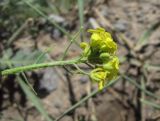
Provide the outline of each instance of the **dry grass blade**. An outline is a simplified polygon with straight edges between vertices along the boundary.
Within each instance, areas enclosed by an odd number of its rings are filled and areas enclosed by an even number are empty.
[[[153,70],[160,71],[160,65],[147,64],[145,64],[144,68],[146,68],[148,70]]]
[[[17,31],[16,30],[10,38],[9,37],[8,43],[7,41],[8,47],[17,37],[17,36],[21,34],[22,32],[26,27],[28,23],[28,20],[26,20],[20,27]]]
[[[84,5],[84,0],[78,0],[78,4],[79,12],[80,26],[83,27],[84,21],[83,13]],[[84,41],[84,29],[81,29],[81,41]]]
[[[30,7],[36,11],[34,12],[36,12],[47,20],[57,28],[66,35],[67,35],[68,38],[71,38],[70,34],[63,28],[60,26],[54,21],[48,18],[48,16],[47,16],[40,10],[36,7],[31,4],[29,0],[21,0],[25,2],[23,3],[25,3]]]
[[[136,82],[136,81],[129,77],[125,75],[121,75],[121,76],[132,84],[134,85],[146,94],[156,99],[160,99],[160,96],[158,96],[147,90],[141,87],[142,86],[137,83]]]
[[[157,104],[153,102],[147,100],[141,99],[141,102],[145,104],[149,105],[157,109],[160,109],[160,105]]]
[[[134,49],[136,51],[140,50],[142,46],[146,44],[148,39],[151,35],[160,25],[160,21],[157,22],[151,26],[148,30],[144,32],[138,41]]]
[[[34,96],[34,94],[25,83],[19,76],[17,76],[18,80],[19,83],[21,87],[24,92],[34,105],[37,109],[47,121],[52,121],[52,120],[49,116],[45,109],[43,107],[40,101],[36,96],[35,94]]]
[[[25,80],[26,81],[24,82],[18,73],[17,76],[18,82],[24,92],[27,96],[32,102],[37,109],[47,121],[52,121],[52,120],[49,116],[46,110],[45,110],[40,102],[40,101],[33,92],[33,90],[31,91],[29,87],[28,87],[26,83],[24,83],[27,82],[28,82],[28,81],[24,74],[21,75],[23,76]],[[8,66],[11,68],[12,67],[12,63],[8,60]],[[6,57],[8,59],[7,54]]]

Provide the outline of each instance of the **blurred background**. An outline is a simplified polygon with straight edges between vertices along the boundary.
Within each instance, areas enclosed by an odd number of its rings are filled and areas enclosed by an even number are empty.
[[[90,37],[86,29],[101,27],[105,28],[112,36],[114,40],[118,45],[118,54],[120,61],[120,69],[119,76],[115,84],[99,93],[92,96],[92,92],[98,89],[96,84],[92,84],[87,76],[72,73],[76,70],[74,66],[54,67],[35,70],[26,72],[20,75],[12,75],[0,77],[0,121],[51,121],[60,116],[60,121],[160,121],[160,32],[160,0],[0,0],[0,71],[4,70],[8,68],[32,64],[59,60],[63,55],[66,48],[71,45],[65,57],[65,60],[80,56],[82,52],[79,46],[80,42],[84,41],[88,42]],[[82,64],[78,66],[86,71],[89,70],[89,66]],[[78,107],[72,107],[79,102],[84,102]],[[81,100],[89,94],[88,100],[83,101]],[[63,115],[62,114],[71,107],[73,108]],[[75,38],[75,42],[71,43],[72,38]],[[80,29],[82,25],[84,29]],[[81,32],[75,37],[79,31]]]

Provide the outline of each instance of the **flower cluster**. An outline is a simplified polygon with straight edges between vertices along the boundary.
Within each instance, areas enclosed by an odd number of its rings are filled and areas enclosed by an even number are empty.
[[[103,89],[103,88],[108,81],[114,79],[117,75],[119,68],[119,60],[115,53],[117,49],[117,45],[113,40],[110,34],[110,33],[104,31],[106,30],[102,28],[98,28],[96,29],[89,29],[88,32],[90,32],[92,34],[90,40],[91,40],[89,44],[85,42],[83,42],[81,43],[81,47],[83,50],[83,56],[87,57],[88,61],[91,63],[96,65],[96,68],[91,71],[90,74],[90,78],[91,78],[93,82],[97,82],[100,90]]]

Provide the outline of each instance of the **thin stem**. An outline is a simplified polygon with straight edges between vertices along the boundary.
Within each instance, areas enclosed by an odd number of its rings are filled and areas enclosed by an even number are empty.
[[[21,27],[17,29],[9,39],[7,42],[8,46],[19,36],[26,27],[28,23],[28,20],[27,20],[20,26]]]
[[[83,28],[80,28],[79,30],[75,35],[70,41],[69,45],[67,46],[61,59],[62,60],[65,58],[70,47],[76,40],[79,34]]]
[[[45,55],[51,51],[51,48],[48,48],[38,56],[34,63],[35,64],[40,63],[42,59],[43,59]]]
[[[127,76],[126,76],[122,74],[121,76],[125,79],[126,79],[131,83],[141,90],[146,94],[153,97],[153,98],[160,99],[160,96],[158,96],[147,90],[143,88],[137,83],[135,82],[137,81],[133,80]]]
[[[29,82],[24,72],[21,72],[22,76],[24,79],[24,80],[28,86],[33,92],[36,96],[37,94],[33,87]],[[19,76],[19,75],[18,74],[18,76]]]
[[[89,77],[89,73],[86,72],[81,69],[75,64],[73,64],[76,68],[81,74],[88,75]]]
[[[43,63],[30,65],[18,67],[10,69],[5,70],[1,72],[1,74],[2,76],[12,74],[21,72],[26,71],[37,69],[42,68],[56,66],[68,65],[73,64],[84,62],[87,60],[85,58],[79,59],[81,58],[77,58],[75,59],[63,61],[55,61],[47,63]]]
[[[146,108],[145,104],[141,103],[141,116],[142,120],[141,118],[142,121],[146,121]],[[144,75],[142,75],[141,78],[141,88],[145,89],[146,90],[145,84]],[[142,100],[145,100],[146,95],[145,94],[142,90],[141,92],[141,96]]]
[[[48,18],[43,12],[33,5],[27,0],[21,0],[24,2],[33,9],[40,15],[42,16],[51,23],[62,32],[66,35],[67,35],[68,38],[72,38],[71,37],[67,31],[56,23],[56,22]]]
[[[145,104],[149,105],[155,108],[160,109],[160,105],[155,103],[156,102],[152,102],[144,99],[141,99],[140,101]]]
[[[81,27],[83,27],[84,23],[84,18],[83,14],[84,12],[83,13],[84,7],[84,0],[78,0],[79,16],[80,24]],[[84,39],[84,29],[82,29],[81,32],[81,40],[83,43]]]
[[[30,87],[30,88],[24,83],[26,82],[29,84],[27,79],[24,73],[22,71],[22,76],[24,77],[25,81],[25,82],[23,80],[20,76],[19,74],[16,74],[18,81],[19,84],[24,92],[27,96],[32,102],[39,112],[43,115],[46,120],[47,121],[53,121],[50,117],[47,112],[42,105],[40,101],[37,97],[38,96],[34,95],[34,93],[29,89],[34,89]],[[5,54],[5,57],[8,61],[7,60],[8,64],[7,64],[9,68],[12,68],[12,64],[9,60],[8,56]],[[31,86],[30,84],[29,86]]]
[[[56,119],[55,121],[58,121],[71,111],[78,107],[83,103],[88,100],[88,99],[92,97],[98,93],[102,91],[100,90],[96,90],[92,92],[91,91],[90,95],[88,95],[82,99],[70,108],[67,110],[61,115],[57,118]],[[118,78],[117,79],[112,81],[107,85],[102,89],[107,88],[111,86],[117,82]]]

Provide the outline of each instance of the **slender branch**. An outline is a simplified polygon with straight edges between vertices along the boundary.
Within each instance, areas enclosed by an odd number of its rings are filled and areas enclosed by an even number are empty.
[[[83,58],[79,59],[81,58],[77,58],[75,59],[63,61],[55,61],[47,63],[43,63],[30,65],[18,67],[10,69],[7,69],[1,72],[1,74],[2,76],[16,73],[23,72],[24,71],[28,71],[36,69],[49,67],[56,66],[68,65],[73,64],[85,62],[86,60],[87,59]]]
[[[130,83],[134,85],[139,89],[141,90],[146,94],[156,99],[160,99],[160,96],[154,94],[150,91],[147,90],[143,88],[137,83],[135,82],[137,81],[133,80],[127,76],[122,74],[120,75],[125,79],[127,79]]]
[[[96,90],[92,92],[88,95],[79,101],[68,109],[58,117],[56,118],[57,119],[53,121],[58,121],[71,111],[73,111],[75,108],[79,107],[79,106],[90,98],[97,94],[98,93],[102,91],[100,90]],[[117,82],[119,81],[116,81],[120,78],[117,78],[117,79],[110,82],[106,85],[103,89],[107,88],[111,86]]]
[[[66,35],[67,35],[68,38],[72,38],[68,32],[66,31],[68,30],[66,30],[60,26],[54,21],[48,18],[48,16],[43,13],[43,12],[33,5],[32,6],[32,2],[31,4],[28,0],[21,0],[25,3],[30,7],[36,12],[47,20],[57,28]]]

